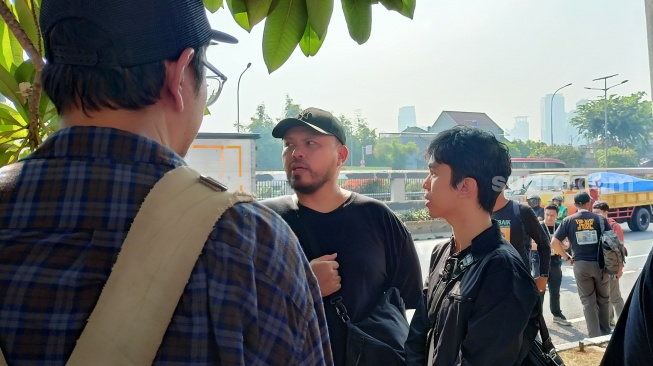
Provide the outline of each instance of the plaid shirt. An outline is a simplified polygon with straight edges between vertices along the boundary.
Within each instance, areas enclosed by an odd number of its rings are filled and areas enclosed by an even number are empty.
[[[105,283],[137,211],[152,187],[166,172],[185,163],[178,155],[153,141],[120,130],[92,127],[74,127],[59,131],[45,141],[38,150],[22,161],[0,169],[0,347],[10,365],[63,365],[71,354]],[[155,360],[154,365],[331,365],[332,360],[322,302],[316,281],[294,235],[280,217],[258,203],[237,204],[225,213],[208,239],[175,311]]]

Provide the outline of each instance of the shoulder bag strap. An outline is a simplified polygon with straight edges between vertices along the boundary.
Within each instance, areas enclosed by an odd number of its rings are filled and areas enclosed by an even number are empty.
[[[120,364],[151,365],[192,271],[206,241],[216,222],[228,208],[239,202],[253,201],[253,197],[240,193],[225,192],[219,183],[187,167],[179,167],[168,173],[155,185],[146,198],[131,227],[107,282],[67,365],[87,365],[90,359],[97,365],[115,365]]]
[[[189,167],[179,167],[167,173],[151,190],[140,209],[129,231],[110,276],[67,364],[72,366],[89,364],[91,359],[94,365],[151,365],[153,361],[195,264],[213,227],[225,211],[236,203],[253,201],[253,197],[247,194],[224,192],[225,187],[211,178],[202,176]],[[0,350],[0,366],[8,365]]]
[[[226,192],[224,186],[211,178],[203,176],[189,167],[179,167],[167,173],[150,191],[135,218],[113,267],[109,278],[67,364],[72,366],[87,365],[92,359],[94,365],[151,365],[153,361],[195,264],[213,227],[225,211],[236,203],[253,201],[253,197],[247,194]],[[8,365],[0,350],[0,366]]]

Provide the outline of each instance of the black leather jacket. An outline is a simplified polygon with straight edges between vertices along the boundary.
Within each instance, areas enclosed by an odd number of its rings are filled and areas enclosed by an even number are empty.
[[[493,226],[473,239],[471,247],[462,252],[471,251],[475,261],[462,275],[460,280],[444,295],[440,308],[427,310],[428,304],[432,304],[435,288],[443,272],[445,263],[451,252],[452,240],[436,245],[432,253],[423,303],[416,310],[406,345],[407,365],[427,365],[427,358],[431,347],[433,365],[515,365],[520,363],[520,359],[528,350],[534,337],[535,330],[524,331],[534,318],[539,316],[541,310],[536,284],[515,248],[502,237],[498,224],[493,219]],[[432,336],[432,346],[428,345]]]

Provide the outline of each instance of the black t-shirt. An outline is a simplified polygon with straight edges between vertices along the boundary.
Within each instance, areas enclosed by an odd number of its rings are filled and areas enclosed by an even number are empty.
[[[586,210],[582,210],[564,219],[554,235],[555,238],[561,241],[568,237],[571,247],[574,260],[589,261],[598,261],[598,245],[601,233],[599,220],[604,220],[604,227],[605,231],[611,231],[611,227],[605,218]]]
[[[492,214],[492,218],[498,221],[500,229],[506,240],[510,242],[517,250],[528,268],[530,268],[530,261],[529,256],[531,245],[531,238],[538,246],[538,254],[540,254],[540,274],[549,274],[550,243],[545,232],[531,207],[523,204],[518,204],[519,213],[521,218],[521,222],[515,215],[515,211],[513,205],[517,203],[510,200],[504,207],[496,211]]]
[[[340,295],[352,321],[356,322],[366,318],[384,292],[390,287],[398,287],[408,309],[416,308],[421,298],[423,285],[419,260],[411,237],[405,226],[386,205],[378,201],[353,192],[343,205],[330,213],[321,213],[299,205],[299,218],[297,218],[291,197],[285,196],[263,201],[262,203],[281,215],[289,224],[299,239],[301,245],[309,260],[327,254],[337,253],[342,288],[334,295]],[[324,304],[332,349],[336,366],[344,365],[346,337],[347,328],[337,314],[333,305],[329,303],[327,297]],[[311,239],[316,241],[323,253],[312,253],[309,243]]]

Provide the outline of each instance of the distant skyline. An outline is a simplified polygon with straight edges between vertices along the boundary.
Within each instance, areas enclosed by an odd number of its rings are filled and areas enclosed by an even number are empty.
[[[612,89],[611,93],[626,95],[645,90],[650,101],[650,87],[644,1],[560,0],[529,2],[521,0],[468,0],[448,1],[418,0],[414,20],[408,19],[374,4],[372,32],[369,42],[359,46],[349,37],[340,4],[337,0],[326,41],[317,56],[306,59],[298,48],[285,65],[269,76],[260,50],[264,23],[258,24],[250,34],[238,27],[226,8],[208,16],[214,28],[230,33],[240,40],[239,45],[221,45],[209,48],[209,60],[229,77],[223,93],[202,126],[202,132],[234,132],[236,120],[236,97],[238,78],[249,61],[253,65],[242,78],[240,89],[240,124],[248,124],[258,104],[265,103],[268,114],[273,118],[281,117],[286,93],[303,107],[315,106],[352,117],[357,109],[378,132],[397,131],[397,111],[404,106],[416,106],[418,126],[431,125],[443,110],[485,113],[504,129],[512,129],[516,116],[528,116],[530,137],[537,140],[541,138],[540,99],[571,81],[571,86],[558,93],[565,98],[569,109],[580,100],[602,98],[602,94],[583,87],[603,87],[592,79],[617,73],[614,84],[628,78],[628,83]]]

